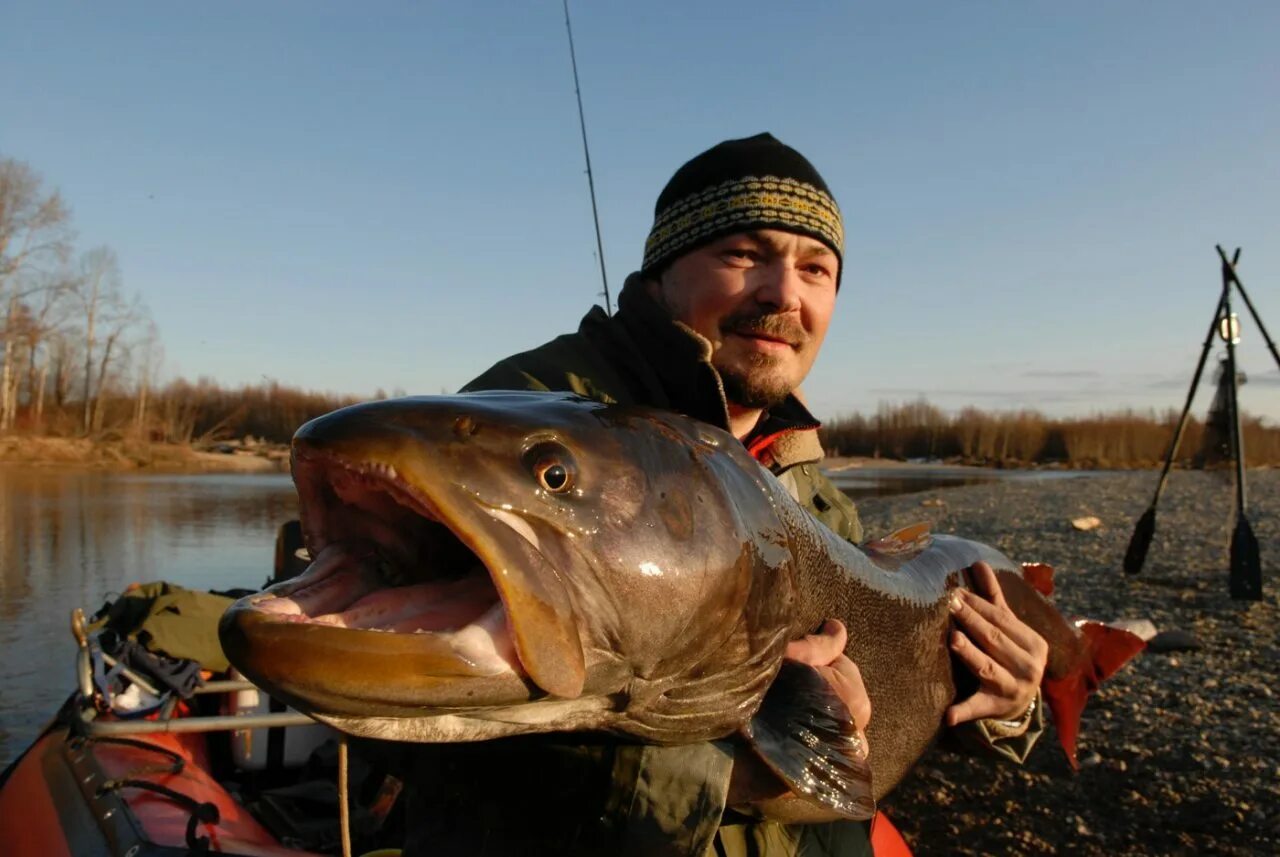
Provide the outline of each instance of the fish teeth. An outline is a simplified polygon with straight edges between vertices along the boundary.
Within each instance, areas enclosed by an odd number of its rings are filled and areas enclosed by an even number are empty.
[[[366,465],[363,469],[365,473],[379,476],[388,480],[395,480],[399,477],[396,469],[391,465],[381,462],[374,462]]]

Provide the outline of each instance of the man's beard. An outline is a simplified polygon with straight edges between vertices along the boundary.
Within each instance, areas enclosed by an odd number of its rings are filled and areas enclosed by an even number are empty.
[[[778,375],[781,361],[767,354],[756,353],[748,356],[745,369],[716,366],[721,377],[728,402],[744,408],[769,410],[783,403],[793,391],[792,385]],[[809,337],[803,327],[787,316],[773,314],[745,313],[724,318],[720,326],[724,334],[763,335],[789,343],[794,349],[802,346]]]
[[[792,392],[791,386],[773,372],[768,371],[777,367],[776,359],[764,354],[753,354],[748,359],[748,368],[745,372],[735,368],[716,367],[720,375],[727,401],[742,408],[769,410],[783,403]]]

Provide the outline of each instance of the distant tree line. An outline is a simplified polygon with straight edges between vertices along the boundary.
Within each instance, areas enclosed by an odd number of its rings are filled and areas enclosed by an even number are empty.
[[[1164,462],[1180,415],[1172,410],[1159,414],[1132,410],[1074,418],[1050,418],[1033,410],[986,412],[970,407],[952,415],[923,400],[900,404],[882,404],[874,414],[846,416],[828,422],[820,432],[828,455],[880,457],[903,460],[918,458],[948,460],[993,466],[1019,466],[1031,464],[1056,464],[1080,468],[1141,467]],[[1179,446],[1178,461],[1189,466],[1214,466],[1230,459],[1229,437],[1210,421],[1191,418]],[[1246,460],[1250,466],[1280,464],[1280,428],[1265,424],[1261,419],[1245,414],[1241,421]]]
[[[300,425],[313,418],[358,401],[355,397],[301,390],[272,381],[242,387],[224,387],[206,377],[194,383],[181,379],[173,381],[154,391],[145,428],[146,438],[152,441],[203,444],[218,441],[249,438],[274,443],[287,443]],[[136,399],[127,395],[121,395],[106,402],[107,424],[122,434],[135,431]],[[380,390],[376,397],[385,398],[386,394]]]
[[[361,400],[355,397],[303,390],[273,382],[229,388],[204,377],[195,382],[177,379],[145,392],[138,385],[108,384],[94,402],[95,428],[89,435],[100,440],[208,445],[216,442],[248,439],[271,443],[287,443],[300,425],[315,417]],[[61,403],[50,400],[39,417],[25,398],[20,402],[13,432],[65,437],[84,436],[81,402],[73,397]],[[147,395],[145,410],[140,398]],[[378,399],[387,396],[379,390]]]

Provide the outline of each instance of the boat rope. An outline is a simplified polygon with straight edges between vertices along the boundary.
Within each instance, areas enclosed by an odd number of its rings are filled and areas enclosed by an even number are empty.
[[[111,792],[127,788],[132,788],[155,792],[167,797],[190,812],[186,830],[186,842],[189,852],[200,855],[208,853],[210,841],[208,836],[196,836],[197,824],[215,825],[220,822],[220,813],[217,806],[210,802],[200,802],[187,795],[153,781],[130,778],[121,778],[105,781],[96,792],[99,797]]]
[[[343,857],[352,857],[349,810],[349,796],[348,743],[346,733],[340,733],[338,743],[338,789],[340,833]]]
[[[209,838],[205,836],[196,837],[197,824],[217,824],[220,820],[220,813],[217,806],[210,802],[202,802],[161,784],[140,778],[147,775],[176,775],[184,771],[187,759],[174,750],[145,741],[125,737],[107,736],[78,736],[69,743],[78,750],[92,744],[107,744],[123,746],[159,754],[169,759],[169,765],[161,767],[140,767],[130,771],[126,776],[105,781],[96,791],[98,797],[127,788],[132,788],[154,792],[165,796],[190,812],[186,832],[186,843],[190,852],[196,854],[207,854],[209,849]]]

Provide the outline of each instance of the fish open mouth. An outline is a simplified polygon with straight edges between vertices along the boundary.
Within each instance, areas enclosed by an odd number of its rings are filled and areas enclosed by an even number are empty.
[[[222,639],[231,659],[251,678],[295,702],[318,704],[334,710],[393,713],[407,705],[441,707],[507,703],[548,693],[573,698],[583,689],[582,650],[563,586],[539,549],[531,527],[519,515],[486,505],[456,486],[406,479],[389,465],[348,459],[321,449],[295,447],[294,473],[311,564],[302,574],[234,605],[222,623]]]
[[[504,607],[484,562],[453,533],[429,498],[417,496],[399,482],[393,469],[375,466],[357,467],[329,457],[313,456],[301,463],[298,481],[305,529],[314,560],[306,571],[274,596],[256,606],[287,621],[309,622],[339,628],[408,634],[433,634],[447,641],[462,661],[482,674],[521,669],[507,629]]]

